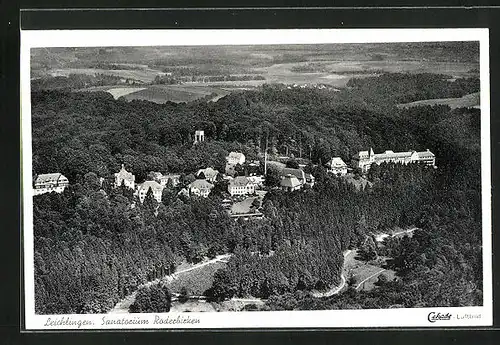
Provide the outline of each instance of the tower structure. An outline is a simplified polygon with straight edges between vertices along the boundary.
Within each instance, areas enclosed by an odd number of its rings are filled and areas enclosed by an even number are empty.
[[[194,142],[195,144],[199,142],[203,142],[205,139],[204,131],[202,130],[196,130],[195,133],[195,138]]]

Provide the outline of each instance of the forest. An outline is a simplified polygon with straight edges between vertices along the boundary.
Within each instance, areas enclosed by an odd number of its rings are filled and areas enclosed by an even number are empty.
[[[55,90],[70,91],[74,89],[78,89],[99,86],[122,85],[126,84],[126,85],[139,83],[139,81],[128,78],[122,78],[117,76],[100,73],[96,73],[95,75],[71,73],[67,76],[44,76],[31,81],[31,87],[33,91],[48,90]]]
[[[235,296],[254,296],[268,299],[266,308],[272,310],[297,309],[367,308],[400,305],[407,307],[450,305],[477,305],[482,303],[480,163],[480,113],[478,109],[451,109],[445,105],[397,109],[396,103],[452,93],[457,96],[478,91],[478,82],[473,80],[449,80],[439,76],[398,74],[357,80],[340,92],[310,88],[288,89],[283,85],[265,85],[258,89],[235,92],[215,102],[166,103],[162,105],[144,101],[126,102],[103,92],[75,93],[64,91],[32,92],[33,173],[62,172],[70,181],[70,187],[60,194],[51,193],[34,197],[35,272],[36,313],[75,313],[106,312],[119,300],[143,283],[170,273],[183,261],[194,262],[223,253],[234,253],[226,269],[217,272],[213,286],[207,293],[215,301]],[[168,187],[159,206],[150,193],[144,203],[132,208],[133,196],[127,188],[111,188],[112,175],[123,164],[136,175],[136,182],[144,181],[149,171],[182,173],[184,182],[197,169],[209,166],[222,169],[228,151],[241,151],[250,159],[259,159],[267,139],[272,153],[286,150],[298,157],[310,158],[312,172],[318,181],[312,189],[290,193],[271,190],[267,195],[262,206],[265,217],[262,221],[232,221],[222,207],[217,192],[206,199],[176,197],[176,191]],[[399,278],[393,282],[380,282],[379,287],[369,292],[349,291],[329,298],[315,299],[308,292],[314,289],[323,290],[338,283],[345,249],[358,247],[370,233],[396,226],[418,225],[423,230],[413,237],[387,243],[375,251],[393,258],[392,266]],[[415,166],[382,165],[369,172],[373,187],[358,191],[341,179],[329,176],[321,165],[333,156],[341,156],[347,163],[355,152],[370,147],[377,152],[387,150],[429,149],[436,154],[438,170]],[[194,129],[204,129],[207,141],[199,145],[192,145]],[[422,82],[440,80],[429,84],[427,92],[421,88]]]

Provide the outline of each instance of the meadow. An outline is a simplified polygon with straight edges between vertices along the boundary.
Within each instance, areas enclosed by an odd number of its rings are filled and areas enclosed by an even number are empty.
[[[353,287],[360,291],[369,291],[375,288],[375,284],[378,280],[378,277],[382,274],[386,276],[389,281],[395,279],[395,271],[381,268],[385,262],[385,258],[380,257],[376,265],[369,262],[358,260],[358,254],[356,249],[345,258],[344,269],[346,275],[346,279],[352,279],[354,283]]]
[[[146,100],[158,103],[164,103],[168,101],[177,103],[193,101],[204,97],[211,96],[210,99],[216,98],[217,99],[226,95],[230,92],[217,88],[199,88],[195,86],[173,85],[152,85],[144,89],[124,95],[125,100]]]
[[[71,74],[80,74],[93,75],[100,74],[111,75],[119,77],[126,79],[130,79],[139,81],[145,83],[149,83],[153,81],[156,76],[162,73],[161,71],[150,69],[149,68],[145,69],[141,68],[133,69],[113,70],[109,69],[87,68],[55,68],[47,71],[47,74],[54,76],[68,76]]]
[[[212,286],[213,278],[214,275],[217,270],[226,267],[226,263],[222,262],[215,262],[202,267],[204,268],[191,270],[191,271],[180,273],[178,277],[167,284],[169,289],[173,293],[180,293],[182,287],[187,287],[189,295],[199,296],[204,294],[205,291]]]
[[[419,106],[434,105],[448,105],[452,109],[464,107],[468,107],[479,108],[480,106],[480,92],[469,94],[459,98],[451,98],[433,99],[423,100],[407,103],[397,105],[400,108],[406,108]]]

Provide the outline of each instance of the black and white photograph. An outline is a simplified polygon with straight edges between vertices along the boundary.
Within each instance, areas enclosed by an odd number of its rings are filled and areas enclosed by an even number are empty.
[[[386,36],[369,29],[359,30],[240,30],[236,32],[199,30],[193,33],[171,31],[152,37],[152,33],[48,33],[44,41],[38,31],[25,41],[22,71],[23,170],[25,291],[27,324],[39,329],[241,327],[460,326],[491,324],[491,234],[488,61],[487,30],[385,30]]]

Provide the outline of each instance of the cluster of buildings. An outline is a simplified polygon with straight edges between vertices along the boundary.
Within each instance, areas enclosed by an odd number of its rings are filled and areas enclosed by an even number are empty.
[[[246,160],[245,155],[240,152],[230,152],[226,159],[225,175],[211,167],[198,170],[196,174],[196,179],[178,193],[190,196],[194,195],[202,197],[207,197],[213,189],[215,183],[219,178],[228,180],[228,193],[232,196],[239,196],[254,195],[258,189],[262,187],[264,182],[264,176],[255,174],[248,176],[234,176],[236,166],[245,164]],[[406,164],[413,163],[419,163],[435,167],[435,155],[429,150],[419,152],[415,151],[395,152],[390,150],[377,154],[371,148],[367,151],[360,151],[353,156],[351,162],[351,168],[360,169],[362,173],[366,173],[373,164],[392,163]],[[148,180],[140,184],[136,184],[134,174],[126,170],[123,164],[120,171],[114,174],[114,187],[124,186],[134,190],[134,194],[138,196],[141,203],[145,200],[147,194],[150,189],[155,199],[161,203],[163,190],[171,180],[172,187],[177,187],[180,182],[180,174],[163,174],[159,172],[150,172]],[[315,184],[315,177],[299,168],[288,168],[283,165],[279,166],[280,174],[280,188],[285,191],[296,191],[306,186],[311,187]],[[68,179],[60,173],[50,173],[48,174],[41,174],[36,177],[34,184],[34,195],[38,195],[52,192],[61,193],[69,184]],[[326,163],[327,171],[338,176],[344,176],[348,173],[349,167],[340,157],[334,157]],[[205,141],[204,131],[198,129],[195,133],[194,144]],[[268,163],[266,155],[265,170]]]
[[[163,174],[159,172],[152,172],[148,175],[151,179],[139,184],[135,184],[135,175],[125,169],[123,163],[120,172],[114,174],[115,179],[114,184],[115,187],[125,186],[133,190],[135,195],[137,195],[141,203],[143,202],[150,188],[154,198],[159,202],[161,202],[162,194],[163,190],[166,186],[169,180],[171,181],[173,187],[176,187],[180,182],[180,174]]]

